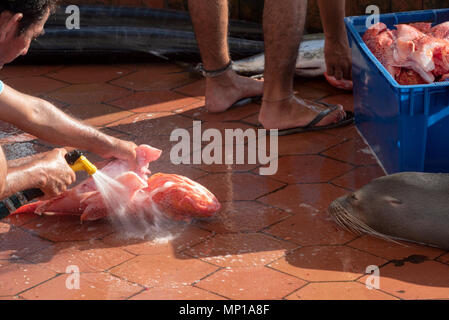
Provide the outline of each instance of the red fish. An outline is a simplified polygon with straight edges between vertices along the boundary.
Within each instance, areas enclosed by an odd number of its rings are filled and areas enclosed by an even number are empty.
[[[375,24],[365,32],[363,39],[368,47],[376,57],[392,75],[398,83],[406,85],[430,83],[444,79],[449,72],[449,21],[433,27],[432,28],[430,23],[422,23],[400,24],[396,26],[396,30],[389,30],[384,23]]]
[[[98,168],[101,168],[101,172],[114,180],[120,188],[119,201],[126,202],[126,214],[131,215],[141,212],[148,214],[160,213],[169,218],[176,220],[188,221],[195,217],[207,217],[211,216],[220,209],[220,204],[214,195],[201,185],[185,177],[179,175],[158,173],[149,177],[148,164],[160,157],[161,151],[146,145],[141,145],[136,149],[138,166],[131,172],[128,163],[119,159],[96,164]],[[80,215],[81,221],[94,221],[109,216],[115,204],[106,203],[95,182],[92,177],[79,185],[50,200],[39,201],[23,206],[17,210],[13,214],[27,213],[69,215]]]

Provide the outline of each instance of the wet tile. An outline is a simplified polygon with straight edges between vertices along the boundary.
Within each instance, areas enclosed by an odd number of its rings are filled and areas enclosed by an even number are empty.
[[[121,139],[126,140],[130,140],[134,139],[134,136],[131,134],[117,130],[114,128],[110,128],[104,127],[102,128],[98,128],[98,130],[108,135]]]
[[[77,266],[80,272],[95,272],[104,271],[134,257],[135,256],[119,248],[108,247],[102,241],[90,241],[88,242],[70,242],[58,243],[33,254],[27,256],[26,259],[42,267],[48,268],[58,273],[67,273],[67,267],[74,265]]]
[[[4,145],[13,143],[22,142],[26,142],[31,141],[36,139],[37,138],[29,134],[18,131],[15,133],[4,133],[0,128],[0,145]]]
[[[202,289],[191,286],[181,286],[177,288],[154,288],[148,289],[131,298],[130,300],[223,300],[224,298],[218,295],[214,294]]]
[[[321,88],[316,88],[312,86],[308,86],[307,83],[304,83],[299,81],[295,81],[294,84],[294,89],[296,92],[296,96],[303,98],[301,99],[316,100],[321,99],[330,95],[329,91]]]
[[[323,151],[344,141],[345,138],[324,134],[320,132],[308,132],[304,133],[295,135],[279,136],[277,140],[278,148],[278,154],[281,156],[286,155],[305,154],[309,155],[313,154],[317,154]],[[261,138],[265,140],[266,147],[264,148],[269,151],[270,145],[270,140],[269,136],[267,136]]]
[[[152,112],[150,113],[133,113],[129,116],[119,120],[113,122],[106,125],[108,127],[112,127],[122,125],[127,125],[134,124],[138,122],[143,121],[154,119],[161,117],[173,116],[173,112]]]
[[[364,143],[362,139],[354,139],[338,145],[324,152],[323,154],[332,158],[348,162],[357,165],[376,165],[377,161],[371,152],[370,148]]]
[[[86,104],[84,105],[79,105],[62,108],[63,111],[76,118],[82,120],[87,123],[93,126],[102,126],[128,117],[134,115],[134,113],[127,111],[111,106],[103,104]]]
[[[182,175],[191,179],[195,180],[201,177],[206,175],[207,173],[190,165],[178,164],[174,164],[169,160],[160,160],[162,161],[157,161],[150,164],[150,168],[152,172],[157,173],[155,172],[160,172],[170,174],[175,174]],[[169,150],[166,151],[169,152]]]
[[[288,251],[297,247],[293,244],[278,240],[268,236],[256,233],[243,234],[219,234],[212,238],[194,247],[182,252],[210,263],[223,267],[256,267],[265,265],[281,257]]]
[[[326,282],[324,283],[310,283],[297,291],[286,297],[289,300],[398,300],[395,297],[375,289],[368,289],[367,286],[357,282]]]
[[[319,211],[325,211],[333,200],[347,193],[344,189],[324,183],[322,184],[312,184],[290,185],[282,189],[272,193],[259,199],[258,200],[264,203],[278,207],[290,212],[301,212],[304,206],[310,206]]]
[[[364,167],[359,167],[333,180],[332,179],[332,183],[347,189],[356,190],[362,187],[370,182],[374,179],[378,178],[386,174],[380,166],[366,166]]]
[[[208,130],[213,129],[217,135],[211,138],[211,141],[202,141],[200,145],[192,139],[191,154],[189,157],[192,161],[198,157],[201,163],[195,162],[195,167],[208,172],[217,173],[227,173],[231,171],[240,172],[250,171],[260,166],[262,162],[265,163],[274,155],[269,154],[266,160],[259,155],[256,141],[258,133],[246,125],[234,122],[206,122],[201,125],[202,134],[209,132]],[[259,174],[258,169],[254,173]],[[189,134],[193,137],[193,133]],[[193,130],[189,129],[190,133]]]
[[[354,111],[353,104],[354,104],[353,99],[353,94],[351,93],[344,93],[346,94],[333,95],[320,100],[321,101],[331,104],[339,104],[343,106],[344,110],[353,111]]]
[[[298,213],[291,217],[286,219],[279,223],[272,226],[264,232],[266,232],[275,236],[304,246],[307,245],[330,245],[343,244],[355,238],[356,236],[344,230],[339,229],[337,225],[332,221],[328,214],[312,210],[304,210],[304,213]]]
[[[360,139],[361,137],[355,125],[351,125],[334,129],[331,129],[323,131],[321,133],[329,135],[343,138],[348,139]]]
[[[52,243],[46,240],[40,238],[22,230],[14,227],[8,228],[0,228],[0,259],[21,258],[25,257],[31,253],[35,252],[52,245]]]
[[[205,99],[205,87],[206,83],[205,79],[201,79],[191,83],[184,86],[178,87],[175,91],[183,94],[201,99]]]
[[[123,279],[138,283],[147,287],[169,287],[174,288],[189,285],[205,277],[218,269],[217,267],[201,261],[197,259],[193,259],[177,254],[176,257],[172,254],[167,253],[158,255],[141,255],[110,270],[111,273],[118,276]]]
[[[17,296],[2,296],[1,298],[0,296],[0,300],[23,300],[23,299]]]
[[[69,86],[62,82],[52,79],[40,76],[33,76],[31,77],[25,77],[9,79],[5,81],[6,84],[12,87],[16,90],[26,94],[33,95],[40,95],[46,93],[52,92],[58,89],[63,88]]]
[[[435,261],[416,261],[412,262],[406,262],[397,266],[393,262],[380,269],[380,289],[400,298],[407,299],[447,299],[449,295],[448,281],[449,275],[449,266]],[[365,283],[368,275],[358,281]]]
[[[92,65],[82,65],[68,66],[63,68],[46,74],[48,77],[74,84],[89,83],[96,83],[105,82],[119,78],[131,72],[130,70],[123,66],[107,65],[101,65],[96,64]]]
[[[354,249],[343,246],[313,246],[298,249],[282,258],[270,264],[270,267],[305,280],[312,281],[345,281],[354,280],[365,274],[367,267],[371,265],[381,266],[387,262],[386,260]]]
[[[14,143],[2,146],[5,156],[8,161],[26,157],[32,155],[50,150],[50,147],[44,146],[37,144],[33,142],[26,142]]]
[[[278,159],[278,169],[275,175],[271,175],[272,178],[289,184],[296,183],[312,183],[327,182],[353,169],[353,166],[342,162],[336,161],[319,156],[299,155],[301,156],[283,156]]]
[[[241,119],[241,122],[251,124],[249,125],[255,126],[259,126],[260,124],[259,119],[258,121],[259,113],[255,113],[253,114]]]
[[[137,112],[151,113],[152,112],[168,112],[180,109],[187,106],[194,105],[199,107],[202,103],[200,100],[175,93],[171,91],[154,91],[150,92],[138,92],[120,99],[111,102],[111,104],[130,111]]]
[[[207,220],[198,222],[201,227],[214,232],[219,233],[250,232],[256,232],[289,216],[290,215],[278,209],[267,206],[254,201],[235,201],[231,202],[221,202],[222,208],[215,216]]]
[[[437,261],[440,261],[441,262],[449,265],[449,253],[447,253],[443,255],[439,257],[438,257]]]
[[[0,127],[1,137],[3,138],[7,138],[5,137],[12,136],[21,134],[25,133],[24,132],[15,126],[9,123],[1,121],[3,122],[0,123]]]
[[[62,66],[54,65],[7,65],[1,70],[0,77],[1,80],[9,78],[28,77],[44,75],[45,74],[56,71],[62,68]]]
[[[253,300],[270,299],[280,299],[296,289],[306,284],[306,282],[296,278],[265,267],[256,267],[252,268],[224,269],[217,272],[198,283],[196,286],[216,293],[229,298],[242,300],[249,299]]]
[[[342,90],[332,86],[325,80],[324,75],[323,77],[319,77],[311,78],[306,81],[305,80],[305,84],[308,88],[312,88],[316,90],[321,90],[326,92],[330,95],[336,95],[347,94],[347,91]]]
[[[64,241],[78,241],[96,239],[101,238],[113,232],[114,230],[112,225],[106,219],[81,224],[79,216],[62,215],[46,216],[45,215],[40,217],[40,218],[22,226],[22,228],[29,230],[43,238],[46,239],[57,242]]]
[[[201,139],[207,141],[200,141],[203,147],[209,144],[212,139],[206,140],[204,134],[207,130],[211,129],[219,131],[220,135],[220,139],[217,143],[220,145],[241,145],[248,144],[253,141],[252,150],[256,150],[256,137],[265,135],[265,133],[260,133],[256,130],[255,130],[250,126],[242,123],[236,122],[208,121],[199,123],[195,123],[198,129],[202,134]],[[192,127],[189,131],[191,136],[193,136],[193,124]]]
[[[174,224],[161,228],[156,227],[148,229],[147,236],[133,238],[117,232],[103,239],[103,242],[112,247],[118,247],[136,255],[157,255],[170,254],[173,252],[178,252],[195,245],[207,239],[212,236],[212,233],[201,229],[193,225],[181,224]]]
[[[6,261],[0,261],[0,280],[1,284],[0,289],[0,296],[4,296],[15,295],[38,284],[48,280],[56,275],[53,271],[31,264],[22,260],[15,260],[14,262]]]
[[[243,173],[224,174],[221,173],[217,174],[210,174],[200,178],[196,181],[203,185],[216,195],[219,201],[246,200],[255,200],[255,199],[284,186],[285,185],[281,183],[266,177],[260,176],[253,174]],[[251,185],[251,189],[247,187]]]
[[[39,216],[33,213],[26,213],[22,214],[19,214],[11,215],[6,218],[5,218],[1,221],[4,222],[14,226],[20,226],[24,224],[26,224],[35,219],[37,219],[40,217]]]
[[[105,273],[81,273],[79,281],[79,289],[67,289],[67,282],[72,284],[70,276],[74,275],[62,274],[55,278],[27,291],[21,295],[24,299],[53,300],[114,300],[125,299],[133,295],[142,290],[140,286],[129,283],[123,280]]]
[[[183,113],[183,115],[191,117],[196,120],[209,121],[237,121],[245,118],[251,115],[259,112],[260,105],[256,103],[251,103],[244,106],[237,107],[233,107],[223,112],[217,113],[210,112],[204,107],[196,109]]]
[[[146,141],[150,141],[154,136],[158,136],[163,135],[170,136],[174,129],[185,129],[190,128],[194,125],[191,119],[178,115],[173,115],[171,116],[167,116],[154,119],[145,120],[134,123],[122,124],[111,126],[111,128],[134,135],[137,137],[139,143]],[[166,139],[169,141],[169,138]]]
[[[52,98],[72,105],[96,104],[111,101],[130,95],[132,92],[128,90],[104,83],[95,83],[91,84],[76,84],[53,92],[48,95]]]
[[[6,223],[6,221],[2,220],[1,219],[0,225],[0,229],[4,229],[3,232],[8,232],[11,228],[10,224]]]
[[[396,259],[404,259],[411,256],[420,256],[425,257],[428,259],[433,259],[441,255],[444,251],[440,249],[429,247],[408,242],[392,242],[375,238],[371,236],[365,235],[347,244],[347,246],[355,248],[389,260]]]
[[[225,164],[224,154],[221,161],[216,161],[220,163],[218,164],[214,163],[210,164],[205,164],[195,165],[195,168],[201,169],[203,172],[210,173],[239,173],[248,172],[258,167],[260,167],[260,164],[236,164],[236,160],[233,160],[233,164]],[[255,172],[257,175],[259,171],[256,169]],[[201,151],[196,151],[199,152]]]
[[[147,90],[168,90],[180,87],[195,81],[195,78],[191,77],[189,73],[185,72],[167,73],[155,73],[158,71],[140,70],[128,75],[116,80],[110,82],[116,85],[122,87],[138,91]]]

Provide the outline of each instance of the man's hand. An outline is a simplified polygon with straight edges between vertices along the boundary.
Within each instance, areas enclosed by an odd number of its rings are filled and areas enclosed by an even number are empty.
[[[325,46],[324,50],[327,73],[330,76],[334,76],[338,80],[344,79],[348,80],[352,80],[352,66],[351,55],[347,38],[345,33],[343,36],[339,36],[337,39],[333,38],[326,38],[325,42]]]
[[[129,163],[131,171],[137,166],[136,151],[137,145],[133,142],[122,140],[116,138],[112,138],[111,147],[103,153],[98,154],[104,158],[115,158],[127,161]]]
[[[352,64],[347,35],[344,22],[345,12],[345,0],[318,0],[319,9],[325,37],[325,50],[324,48],[327,72],[326,73],[330,76],[334,76],[336,80],[346,79],[347,80],[352,80]]]
[[[39,168],[37,174],[39,174],[37,187],[43,191],[46,199],[59,195],[66,190],[68,186],[75,182],[76,176],[74,172],[67,163],[64,157],[67,152],[65,149],[59,148],[45,153],[37,162],[35,166]]]

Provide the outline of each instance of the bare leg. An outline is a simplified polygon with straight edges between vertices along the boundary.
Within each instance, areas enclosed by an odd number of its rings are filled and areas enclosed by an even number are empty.
[[[227,65],[230,61],[227,39],[228,27],[228,4],[227,0],[189,0],[189,9],[202,58],[205,70],[217,70],[222,68]],[[238,76],[234,71],[230,70],[219,76],[206,79],[206,107],[209,111],[216,112],[221,112],[226,110],[234,103],[240,99],[253,96],[261,95],[263,91],[263,81],[258,81],[250,78]]]
[[[284,129],[307,125],[316,117],[319,112],[326,108],[322,105],[305,102],[293,96],[293,79],[298,50],[303,31],[307,8],[307,0],[265,0],[264,17],[265,59],[265,82],[263,103],[259,116],[260,123],[267,129]],[[320,121],[317,125],[326,125],[337,121],[345,116],[342,108],[333,112]]]

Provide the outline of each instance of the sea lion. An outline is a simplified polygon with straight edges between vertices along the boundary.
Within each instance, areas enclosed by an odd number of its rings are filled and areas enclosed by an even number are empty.
[[[348,230],[359,234],[366,233],[384,239],[394,241],[393,239],[410,241],[445,249],[449,249],[449,174],[420,173],[414,172],[404,172],[375,179],[357,191],[334,200],[329,207],[328,211],[332,218],[341,226]]]

